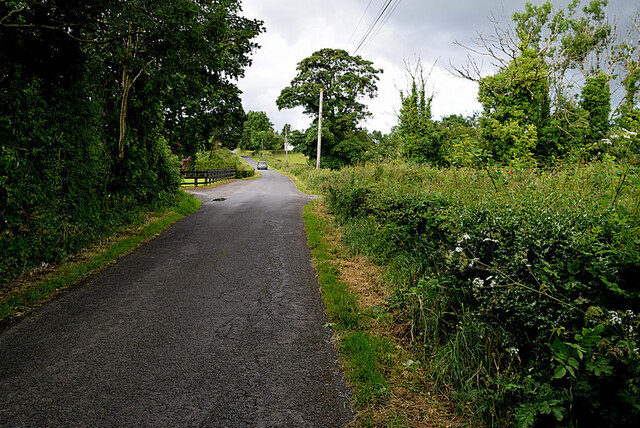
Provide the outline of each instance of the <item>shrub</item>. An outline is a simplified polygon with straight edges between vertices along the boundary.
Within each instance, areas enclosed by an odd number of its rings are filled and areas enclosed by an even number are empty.
[[[482,424],[631,426],[640,422],[640,359],[638,330],[640,323],[640,228],[638,220],[638,172],[609,162],[559,170],[538,171],[434,169],[395,163],[343,169],[339,172],[322,175],[315,188],[322,189],[337,219],[345,224],[345,238],[354,250],[372,255],[388,266],[397,291],[388,304],[400,322],[406,321],[409,335],[433,370],[433,376],[443,385],[454,385],[459,401],[472,404]]]

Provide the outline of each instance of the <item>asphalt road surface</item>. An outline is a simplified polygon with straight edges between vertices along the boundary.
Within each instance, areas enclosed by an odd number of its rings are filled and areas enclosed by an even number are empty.
[[[168,230],[106,270],[0,332],[0,426],[86,426],[339,427],[353,419],[348,390],[340,373],[330,330],[322,325],[326,322],[303,229],[302,208],[311,198],[298,192],[289,179],[269,169],[257,180],[234,182],[215,189],[195,192],[205,203],[199,212],[179,221]]]

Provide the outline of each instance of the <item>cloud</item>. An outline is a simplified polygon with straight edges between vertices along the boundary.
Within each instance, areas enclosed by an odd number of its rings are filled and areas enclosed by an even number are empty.
[[[378,98],[366,102],[374,116],[364,124],[368,129],[388,132],[397,122],[396,116],[400,101],[398,90],[406,88],[404,62],[421,58],[427,70],[436,63],[428,83],[436,93],[433,104],[433,113],[436,118],[451,114],[470,114],[480,109],[477,99],[477,84],[452,76],[448,69],[450,62],[458,66],[466,62],[467,51],[453,42],[472,45],[478,33],[491,33],[495,25],[489,20],[492,15],[502,23],[515,11],[523,11],[526,0],[458,0],[454,1],[432,0],[400,0],[394,13],[374,39],[364,45],[357,53],[364,58],[374,62],[374,66],[384,70],[378,85]],[[253,64],[239,83],[245,110],[265,111],[279,131],[287,122],[297,129],[305,129],[311,121],[298,109],[278,111],[275,100],[296,74],[297,63],[323,47],[345,49],[351,53],[386,0],[244,0],[243,7],[245,16],[264,20],[267,31],[257,39],[261,47],[253,56]],[[638,8],[636,0],[609,0],[610,15],[628,17]],[[556,0],[553,5],[564,7],[570,0]],[[370,1],[371,5],[363,17],[363,12]],[[362,21],[354,32],[362,16]]]

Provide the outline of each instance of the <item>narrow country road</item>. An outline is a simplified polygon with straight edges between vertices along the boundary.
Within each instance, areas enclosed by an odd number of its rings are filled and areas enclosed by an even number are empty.
[[[199,212],[179,221],[168,230],[106,270],[13,325],[0,332],[0,426],[84,426],[339,427],[353,419],[348,394],[326,322],[303,229],[302,208],[311,198],[298,192],[289,179],[268,169],[260,179],[230,183],[218,188],[194,192],[205,203]]]

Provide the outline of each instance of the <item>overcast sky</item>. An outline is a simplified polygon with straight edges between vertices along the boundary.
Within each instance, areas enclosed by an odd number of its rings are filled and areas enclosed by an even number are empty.
[[[524,11],[525,0],[394,0],[396,9],[375,37],[360,48],[357,54],[373,62],[375,67],[383,70],[378,86],[378,97],[366,102],[374,116],[363,125],[368,129],[388,132],[397,122],[396,114],[400,103],[398,89],[405,89],[407,85],[404,68],[405,60],[413,63],[419,57],[428,71],[435,64],[429,79],[429,86],[434,91],[433,114],[436,119],[451,114],[469,115],[480,109],[477,99],[477,84],[451,75],[448,64],[461,65],[466,61],[467,51],[453,42],[471,45],[479,32],[490,33],[494,27],[490,20],[492,14],[502,22],[515,11]],[[289,85],[296,74],[296,66],[303,59],[323,48],[345,49],[352,54],[365,33],[386,2],[385,0],[242,0],[244,16],[263,20],[267,31],[256,38],[261,47],[253,55],[253,64],[239,83],[245,110],[265,111],[279,132],[286,122],[300,130],[306,129],[312,120],[299,109],[279,111],[275,102],[282,89]],[[629,17],[638,7],[638,0],[609,0],[609,16]],[[565,6],[569,0],[555,0],[554,5]]]

